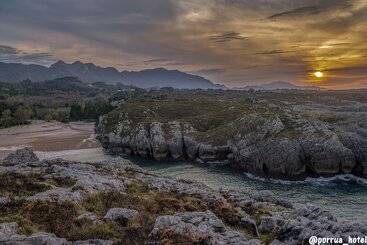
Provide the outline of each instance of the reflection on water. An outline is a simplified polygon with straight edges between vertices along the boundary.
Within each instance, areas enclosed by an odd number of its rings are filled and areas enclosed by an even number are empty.
[[[366,180],[357,178],[350,176],[343,176],[336,178],[331,178],[309,179],[305,181],[294,182],[265,180],[253,177],[226,167],[216,167],[188,162],[182,162],[178,163],[174,162],[159,163],[133,158],[132,161],[147,170],[154,172],[155,174],[193,180],[202,182],[215,189],[223,188],[225,189],[264,190],[270,190],[281,197],[300,203],[311,203],[319,205],[332,212],[338,217],[350,220],[367,220],[367,185]],[[83,161],[95,161],[108,160],[114,157],[105,155],[101,148],[88,149],[51,152],[37,152],[41,159],[58,158],[63,158],[68,160]]]

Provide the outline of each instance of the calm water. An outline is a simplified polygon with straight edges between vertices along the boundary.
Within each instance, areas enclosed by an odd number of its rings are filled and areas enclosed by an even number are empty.
[[[354,220],[367,220],[367,181],[349,176],[342,176],[337,178],[323,179],[309,179],[305,181],[295,182],[265,180],[246,175],[240,172],[224,167],[217,167],[188,162],[172,163],[173,162],[160,163],[152,162],[140,159],[130,159],[135,163],[147,170],[151,171],[157,174],[198,181],[202,182],[215,189],[221,188],[226,189],[265,190],[270,190],[281,197],[300,203],[311,203],[319,205],[332,212],[341,219]],[[104,154],[101,148],[86,149],[52,152],[36,152],[42,159],[60,157],[71,160],[88,161],[110,160],[112,157]]]

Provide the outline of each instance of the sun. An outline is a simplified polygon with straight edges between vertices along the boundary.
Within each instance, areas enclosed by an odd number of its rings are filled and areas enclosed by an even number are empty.
[[[323,72],[319,71],[316,71],[314,74],[314,76],[318,78],[322,78],[324,76]]]

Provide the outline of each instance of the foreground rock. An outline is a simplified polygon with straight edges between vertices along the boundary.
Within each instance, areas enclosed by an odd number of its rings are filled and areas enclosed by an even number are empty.
[[[104,219],[116,221],[121,220],[127,222],[125,221],[130,221],[138,217],[139,214],[138,211],[132,209],[120,208],[112,208],[114,209],[110,209],[105,216]]]
[[[215,244],[285,244],[305,244],[311,236],[346,237],[350,235],[363,237],[367,232],[367,223],[340,222],[331,213],[314,206],[291,203],[276,196],[269,191],[253,192],[229,191],[216,191],[200,183],[157,176],[143,170],[127,161],[118,162],[82,163],[60,160],[31,162],[22,161],[22,154],[17,154],[18,163],[11,166],[0,165],[1,193],[6,200],[0,207],[0,243],[15,244],[105,244],[119,243],[124,244],[190,244],[194,243]],[[19,188],[14,190],[12,184],[16,181]]]
[[[23,163],[31,163],[39,161],[39,160],[35,153],[29,148],[22,148],[24,149],[19,149],[14,152],[15,153],[11,153],[3,160],[2,164],[8,166],[17,165]]]
[[[307,177],[330,176],[341,174],[351,174],[362,177],[367,177],[367,99],[362,99],[363,103],[358,101],[363,92],[355,91],[355,96],[340,92],[314,92],[255,93],[221,92],[192,92],[150,92],[143,98],[133,98],[114,111],[102,117],[97,130],[103,146],[111,153],[134,155],[155,160],[178,160],[187,159],[212,164],[226,164],[260,176],[285,179],[303,179]],[[353,101],[344,100],[340,98],[347,98]]]
[[[252,245],[260,244],[260,240],[253,240],[249,241],[244,235],[231,229],[226,228],[222,221],[211,212],[207,211],[208,212],[193,212],[179,213],[173,216],[161,216],[157,218],[154,228],[150,235],[150,242],[153,243],[168,239],[172,240],[177,244],[192,244],[196,243],[215,244],[254,244]],[[170,237],[166,237],[168,232]]]

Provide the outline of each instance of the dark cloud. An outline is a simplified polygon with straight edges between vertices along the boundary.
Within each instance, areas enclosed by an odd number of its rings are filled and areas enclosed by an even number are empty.
[[[348,67],[354,65],[365,65],[367,29],[365,24],[367,20],[367,2],[362,0],[199,0],[64,0],[0,0],[0,44],[0,60],[10,62],[38,63],[47,64],[54,59],[63,59],[69,62],[77,60],[95,63],[102,66],[116,66],[121,69],[136,70],[157,67],[165,67],[189,71],[199,71],[216,81],[222,81],[228,84],[246,82],[261,83],[270,79],[299,81],[303,83],[308,71],[321,68],[328,69]],[[352,80],[352,71],[347,73]]]
[[[240,34],[241,33],[230,31],[232,32],[227,32],[216,35],[211,36],[209,39],[210,41],[219,43],[222,42],[227,42],[235,40],[241,40],[248,39]]]
[[[339,10],[345,10],[351,8],[353,5],[351,0],[345,0],[333,1],[333,2],[326,0],[328,1],[321,2],[317,5],[302,6],[302,7],[297,8],[289,10],[274,14],[268,17],[268,19],[273,20],[279,19],[281,18],[298,17],[314,15],[317,15],[325,12]]]
[[[174,61],[174,60],[166,58],[158,58],[156,59],[152,59],[143,61],[142,64],[154,66],[182,66],[187,64],[188,63]]]
[[[171,60],[164,58],[159,58],[155,59],[153,59],[142,61],[145,63],[149,63],[147,64],[154,63],[158,63],[167,62],[171,61]]]
[[[266,50],[268,51],[263,51],[255,53],[257,55],[273,55],[278,54],[291,53],[296,51],[279,50]]]
[[[312,15],[319,14],[320,12],[320,8],[317,6],[307,6],[305,7],[297,8],[295,9],[279,13],[269,16],[268,19],[275,19],[283,17],[295,17],[307,15]]]
[[[54,58],[52,54],[44,52],[38,52],[36,51],[32,53],[26,52],[7,45],[0,45],[0,61],[5,62],[12,62],[27,63],[44,64],[46,65],[54,61]]]
[[[16,52],[18,51],[14,48],[9,46],[4,45],[0,45],[0,56],[3,55],[10,55],[18,53]]]
[[[205,75],[212,75],[221,73],[225,73],[226,71],[226,69],[220,68],[212,68],[208,69],[202,69],[194,71],[191,72],[193,73]]]

